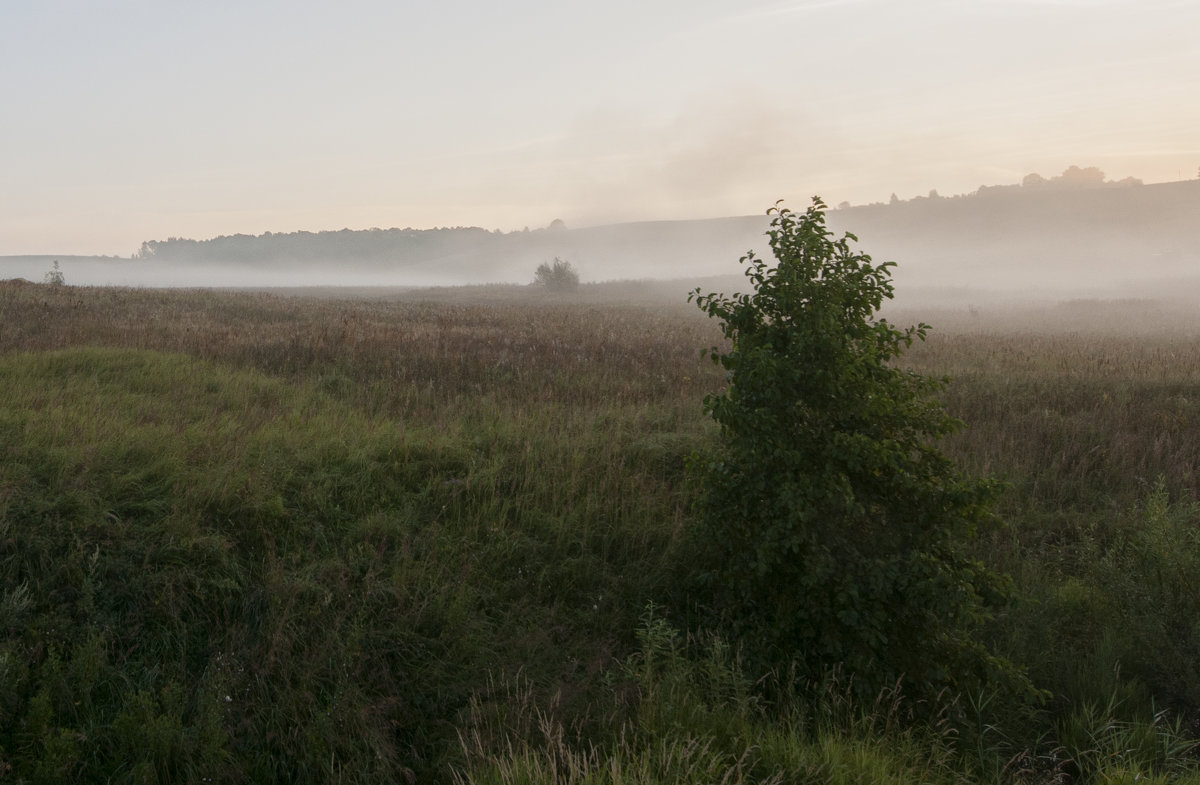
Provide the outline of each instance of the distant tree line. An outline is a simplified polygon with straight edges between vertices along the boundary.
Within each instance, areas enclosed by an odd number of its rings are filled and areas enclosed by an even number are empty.
[[[143,242],[134,256],[141,259],[183,262],[216,260],[260,263],[349,259],[388,262],[434,258],[458,253],[479,251],[480,246],[505,243],[506,238],[529,233],[529,229],[510,233],[460,226],[428,229],[403,228],[330,231],[223,235],[205,241],[176,237]],[[561,221],[551,228],[561,228]]]
[[[1045,178],[1036,173],[1032,173],[1023,178],[1021,186],[1025,188],[1087,188],[1117,186],[1139,186],[1144,184],[1139,178],[1128,177],[1118,181],[1106,180],[1105,173],[1096,167],[1081,168],[1077,166],[1070,166],[1060,176]]]
[[[893,192],[887,204],[895,205],[907,202],[915,202],[948,198],[968,198],[1040,190],[1079,190],[1099,188],[1141,186],[1144,182],[1138,178],[1130,177],[1115,181],[1106,179],[1105,173],[1097,167],[1089,167],[1083,168],[1072,165],[1060,175],[1047,178],[1037,173],[1031,173],[1025,176],[1020,184],[982,186],[970,193],[943,198],[936,190],[931,190],[927,196],[917,196],[907,200],[901,199]],[[852,206],[847,202],[843,202],[838,205],[838,209],[846,209]],[[881,206],[883,202],[876,202],[871,206]]]

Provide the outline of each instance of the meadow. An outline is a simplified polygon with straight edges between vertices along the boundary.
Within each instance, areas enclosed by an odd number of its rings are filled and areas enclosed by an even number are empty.
[[[725,378],[699,351],[719,341],[717,326],[665,284],[590,285],[560,297],[514,286],[396,292],[270,293],[94,288],[0,282],[0,778],[17,782],[475,782],[482,783],[937,782],[1200,782],[1195,740],[1200,734],[1200,480],[1200,310],[1148,301],[1076,301],[1033,308],[893,307],[887,317],[901,324],[926,320],[934,330],[903,359],[918,372],[951,378],[943,400],[968,426],[941,446],[964,467],[1007,483],[997,510],[1007,525],[973,544],[979,559],[1011,576],[1017,600],[989,623],[988,638],[1043,691],[1035,706],[1010,704],[1000,692],[949,696],[917,718],[898,694],[861,705],[835,667],[823,683],[795,685],[784,674],[752,672],[738,650],[698,624],[685,543],[695,491],[684,462],[716,436],[700,404]]]

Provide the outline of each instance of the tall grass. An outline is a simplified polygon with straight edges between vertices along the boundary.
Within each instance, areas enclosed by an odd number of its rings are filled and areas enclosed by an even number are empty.
[[[485,421],[477,415],[453,431],[366,415],[327,395],[319,381],[301,386],[176,355],[143,351],[84,349],[7,356],[0,360],[0,394],[13,405],[4,430],[13,435],[3,469],[6,612],[13,633],[6,661],[28,661],[10,683],[14,715],[36,714],[23,749],[83,779],[95,778],[127,754],[151,754],[122,737],[165,715],[174,723],[169,750],[146,761],[164,780],[224,759],[247,777],[323,778],[335,767],[366,776],[431,765],[441,729],[487,672],[535,666],[547,677],[571,679],[579,668],[599,669],[632,600],[654,590],[670,533],[652,524],[679,516],[679,501],[646,486],[636,473],[591,469],[639,460],[638,437],[614,443],[587,416],[565,412],[553,421]],[[182,739],[213,719],[226,733],[218,748],[193,749]],[[127,750],[92,762],[76,755],[62,739],[86,740],[88,750]],[[95,675],[72,682],[72,671]]]
[[[988,633],[1048,694],[1041,707],[1012,707],[988,696],[948,696],[941,726],[916,725],[887,694],[871,706],[851,705],[837,682],[792,690],[779,675],[747,673],[734,651],[687,625],[693,598],[680,593],[681,535],[691,521],[684,457],[712,437],[699,400],[724,380],[699,351],[719,340],[715,327],[679,302],[619,304],[595,286],[564,302],[510,289],[366,299],[310,299],[243,293],[90,289],[0,283],[0,775],[19,781],[553,782],[1150,781],[1194,777],[1193,727],[1200,710],[1197,473],[1200,444],[1200,322],[1144,320],[1141,329],[1112,330],[1105,303],[1024,315],[951,313],[935,332],[905,360],[921,372],[952,376],[946,404],[970,426],[944,446],[959,461],[1010,483],[1001,507],[1008,528],[980,545],[979,557],[1012,575],[1021,600]],[[667,608],[644,616],[649,599]]]
[[[595,704],[608,712],[608,729],[597,742],[563,720],[553,705],[549,711],[538,706],[522,683],[505,685],[507,712],[498,720],[494,706],[475,700],[461,741],[467,763],[455,776],[455,782],[504,785],[519,783],[602,783],[606,785],[811,782],[948,783],[959,781],[948,739],[939,730],[903,724],[898,717],[902,705],[895,694],[885,694],[872,707],[855,706],[849,689],[835,675],[774,709],[756,697],[757,688],[742,670],[740,660],[720,639],[685,639],[649,605],[638,630],[638,648],[612,668],[608,682],[610,692]]]

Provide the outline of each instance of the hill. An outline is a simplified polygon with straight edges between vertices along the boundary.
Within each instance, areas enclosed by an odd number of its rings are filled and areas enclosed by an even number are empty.
[[[1148,185],[1104,182],[1100,180],[1066,181],[1031,176],[1021,185],[983,187],[971,194],[948,197],[931,196],[830,210],[829,225],[837,231],[852,227],[876,261],[897,261],[896,281],[901,294],[940,291],[976,298],[1050,296],[1197,296],[1200,287],[1200,180]],[[683,279],[739,274],[738,260],[748,249],[765,250],[765,215],[707,219],[643,222],[570,229],[556,221],[552,228],[505,233],[473,227],[277,233],[224,236],[200,241],[181,238],[145,242],[133,258],[50,257],[0,257],[4,276],[40,280],[55,258],[61,260],[68,283],[158,286],[433,286],[499,282],[528,283],[537,265],[557,257],[570,260],[586,280]]]
[[[837,210],[830,217],[831,226],[853,226],[875,258],[898,260],[897,281],[908,286],[956,286],[1008,292],[1043,291],[1161,295],[1178,292],[1180,285],[1194,293],[1200,281],[1200,180],[1148,185],[1124,185],[1062,189],[1014,186],[985,188],[967,196],[917,199]]]

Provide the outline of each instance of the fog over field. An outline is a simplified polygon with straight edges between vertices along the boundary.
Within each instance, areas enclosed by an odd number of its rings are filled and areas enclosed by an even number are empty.
[[[830,213],[830,223],[860,233],[867,252],[898,261],[900,283],[1004,290],[1126,288],[1128,267],[1138,281],[1174,276],[1188,264],[1196,202],[1187,186],[1200,166],[1194,74],[1200,73],[1200,5],[1172,0],[980,0],[954,4],[938,0],[770,0],[581,4],[525,0],[515,3],[393,4],[378,0],[163,4],[56,0],[7,6],[0,29],[0,93],[8,110],[0,127],[0,277],[41,278],[57,258],[69,283],[147,286],[398,285],[528,282],[536,265],[560,255],[577,266],[585,281],[736,274],[740,253],[761,243],[762,212],[778,199],[801,211],[812,195],[860,207]],[[1125,194],[1122,208],[1060,194],[1050,182],[1070,166],[1148,184]],[[232,254],[229,242],[207,244],[201,252],[128,259],[148,242],[266,237],[298,239],[284,253],[277,239]],[[422,234],[407,246],[358,253],[372,228],[480,227],[473,233]],[[1019,188],[1027,207],[1009,208],[992,186]],[[973,198],[919,201],[932,192]],[[322,235],[344,232],[345,247]]]
[[[1158,184],[1106,180],[1099,170],[1074,167],[1053,178],[1029,175],[1022,183],[983,187],[969,194],[945,197],[938,194],[859,206],[845,204],[827,211],[828,224],[836,233],[850,231],[859,237],[858,247],[879,262],[894,260],[899,299],[940,302],[1144,297],[1200,300],[1200,180]],[[557,220],[549,227],[505,233],[465,227],[424,230],[408,229],[224,236],[198,241],[178,239],[145,242],[133,258],[35,256],[0,258],[2,276],[41,280],[56,260],[68,284],[158,287],[416,287],[530,283],[537,265],[559,257],[572,263],[585,283],[628,280],[677,281],[680,296],[700,280],[723,276],[736,288],[740,257],[750,250],[769,257],[767,215],[700,220],[643,222],[572,228]],[[807,204],[784,205],[799,211]]]

